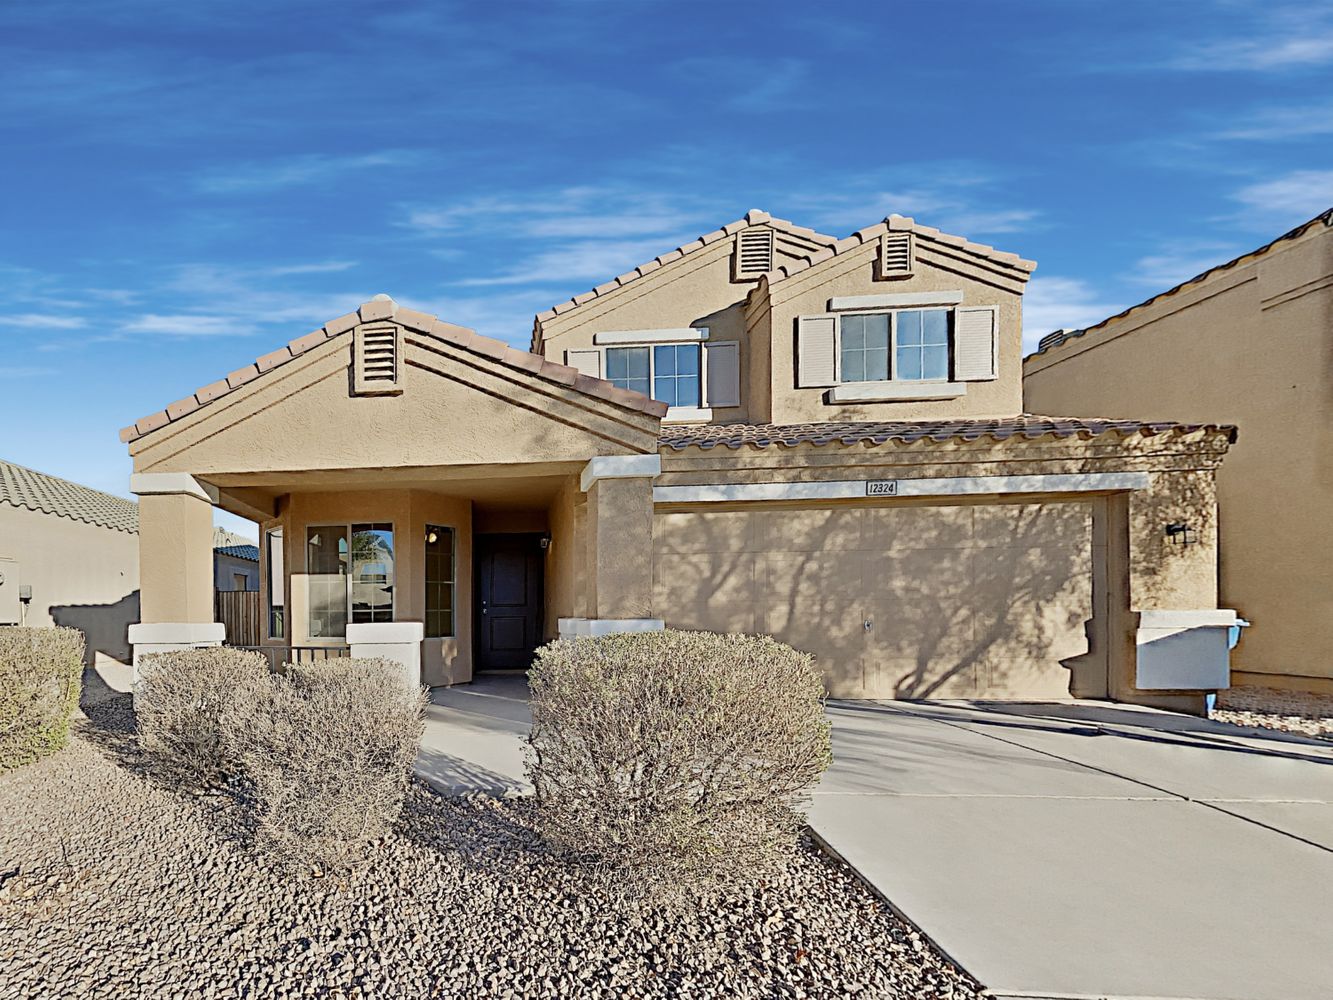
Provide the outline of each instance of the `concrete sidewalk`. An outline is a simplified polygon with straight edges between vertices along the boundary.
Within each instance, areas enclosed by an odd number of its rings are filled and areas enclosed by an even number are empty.
[[[1214,1000],[1316,1000],[1333,992],[1333,747],[1142,709],[1103,704],[966,706],[962,704],[833,703],[835,763],[814,797],[810,824],[827,843],[960,964],[1001,997],[1183,998]]]
[[[832,702],[835,762],[813,797],[810,821],[814,831],[895,906],[998,997],[1163,1000],[1325,1000],[1333,988],[1333,746],[1164,713],[1105,703],[994,705]],[[423,778],[448,793],[527,794],[522,747],[530,722],[523,676],[494,676],[434,693],[418,769]]]

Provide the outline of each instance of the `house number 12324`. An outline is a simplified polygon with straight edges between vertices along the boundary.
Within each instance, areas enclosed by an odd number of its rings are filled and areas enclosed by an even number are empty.
[[[898,492],[898,485],[897,481],[868,481],[866,484],[866,496],[895,496]]]

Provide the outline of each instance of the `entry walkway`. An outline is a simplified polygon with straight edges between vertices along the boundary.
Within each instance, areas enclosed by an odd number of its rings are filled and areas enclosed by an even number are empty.
[[[1005,705],[833,702],[828,709],[833,722],[835,762],[814,795],[809,822],[817,834],[947,953],[1000,997],[1228,1000],[1325,1000],[1333,983],[1333,746],[1133,707],[1096,703]],[[434,692],[418,772],[448,793],[524,794],[522,742],[529,725],[524,678],[496,676]]]

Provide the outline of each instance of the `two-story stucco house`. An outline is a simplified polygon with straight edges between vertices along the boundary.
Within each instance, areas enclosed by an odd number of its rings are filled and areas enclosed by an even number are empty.
[[[212,504],[260,522],[268,645],[366,649],[409,645],[427,684],[466,682],[476,670],[527,667],[535,645],[556,636],[671,627],[768,633],[816,655],[832,694],[851,697],[1114,697],[1197,709],[1226,676],[1190,652],[1189,627],[1217,621],[1214,474],[1234,435],[1228,426],[1032,416],[1022,412],[1021,299],[1033,262],[894,216],[842,240],[755,211],[536,316],[529,353],[379,297],[124,429],[141,503],[143,623],[135,628],[140,649],[221,640],[212,618],[209,527]],[[1181,545],[1165,528],[1187,522],[1193,544]]]

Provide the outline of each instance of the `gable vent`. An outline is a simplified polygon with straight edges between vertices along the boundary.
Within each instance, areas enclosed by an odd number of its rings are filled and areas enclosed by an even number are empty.
[[[912,232],[886,232],[881,240],[880,266],[881,276],[886,278],[911,276],[913,269],[914,250]]]
[[[735,274],[736,278],[757,277],[773,270],[774,234],[772,229],[758,227],[744,230],[737,234],[735,258]]]
[[[399,366],[402,347],[401,329],[395,323],[366,324],[356,328],[354,344],[354,391],[358,394],[395,394],[401,392],[399,381]]]

